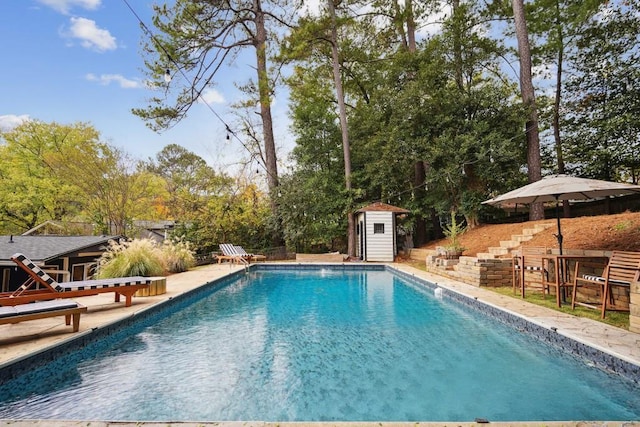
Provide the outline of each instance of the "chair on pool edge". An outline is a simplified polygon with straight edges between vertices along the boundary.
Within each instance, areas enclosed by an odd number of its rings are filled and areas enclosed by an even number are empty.
[[[629,311],[629,308],[616,306],[613,296],[612,288],[615,287],[630,289],[631,282],[640,281],[640,252],[613,251],[611,256],[601,275],[594,274],[593,271],[594,264],[577,262],[575,266],[575,271],[572,292],[572,310],[577,305],[601,310],[601,319],[605,318],[607,310],[618,311]],[[577,292],[578,288],[590,288],[595,288],[600,295],[600,302],[580,301],[577,300]],[[589,273],[581,272],[581,266],[590,268]]]
[[[238,253],[236,247],[232,244],[220,244],[219,247],[222,254],[217,256],[218,262],[219,264],[224,260],[229,260],[232,264],[236,262],[241,263],[245,265],[249,265],[249,259],[245,258],[242,254]]]
[[[516,293],[516,289],[519,288],[523,299],[525,296],[525,288],[527,284],[541,289],[544,297],[545,293],[549,291],[549,274],[547,262],[542,258],[549,254],[549,250],[545,247],[521,246],[518,254],[513,259],[512,276],[514,293]],[[526,277],[532,274],[540,274],[540,280],[530,280]]]
[[[235,249],[238,254],[239,254],[244,258],[248,259],[250,263],[253,259],[253,261],[266,261],[266,256],[261,254],[257,254],[247,253],[247,252],[242,246],[234,245]]]
[[[12,306],[37,301],[61,298],[70,298],[94,295],[109,292],[115,292],[115,302],[120,302],[120,296],[125,296],[125,306],[131,306],[133,295],[139,290],[148,288],[151,283],[151,278],[137,276],[131,277],[64,282],[57,282],[31,260],[21,253],[16,253],[10,258],[29,275],[28,280],[13,293],[3,293],[0,297],[0,306]]]

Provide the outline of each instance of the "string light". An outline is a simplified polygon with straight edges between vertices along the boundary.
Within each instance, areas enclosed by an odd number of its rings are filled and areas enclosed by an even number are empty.
[[[169,62],[176,67],[176,71],[182,75],[185,80],[189,80],[187,76],[180,66],[172,57],[160,41],[151,31],[130,4],[128,0],[122,0],[123,2],[139,22],[143,30],[150,38],[154,40],[156,44],[163,52],[166,56]],[[230,128],[228,124],[224,120],[198,92],[197,97],[225,127],[227,132],[226,139],[228,141],[233,137],[240,142],[244,149],[253,155],[254,154],[244,141],[239,138]],[[171,70],[167,68],[163,77],[166,83],[169,83],[172,79]],[[258,162],[258,165],[265,171],[267,175],[271,176],[271,173],[263,162]]]

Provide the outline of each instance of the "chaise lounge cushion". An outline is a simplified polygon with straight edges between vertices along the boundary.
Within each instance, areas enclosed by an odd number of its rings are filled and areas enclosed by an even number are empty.
[[[605,278],[604,277],[586,274],[584,274],[583,277],[584,279],[596,282],[600,282],[604,283],[605,282]],[[609,282],[616,285],[621,286],[630,286],[630,281],[626,281],[614,279],[609,279]]]
[[[70,299],[56,299],[58,300],[45,301],[41,301],[13,306],[4,306],[0,307],[0,318],[3,318],[21,315],[31,314],[52,311],[74,308],[80,306],[76,302]]]

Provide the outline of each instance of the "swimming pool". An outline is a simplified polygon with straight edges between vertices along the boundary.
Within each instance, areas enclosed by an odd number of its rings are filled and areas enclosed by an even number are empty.
[[[61,358],[27,380],[21,377],[0,387],[0,418],[163,420],[400,421],[468,421],[478,417],[493,420],[632,420],[640,418],[640,395],[637,385],[588,366],[571,356],[450,300],[436,298],[430,288],[382,269],[346,270],[316,269],[304,271],[285,269],[276,271],[260,270],[224,283],[179,307],[166,310],[146,326],[133,324],[124,332]]]

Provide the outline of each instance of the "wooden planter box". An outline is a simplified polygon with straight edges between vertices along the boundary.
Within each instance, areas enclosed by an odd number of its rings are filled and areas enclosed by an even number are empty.
[[[140,297],[160,295],[166,293],[166,277],[151,277],[151,283],[148,288],[138,290],[135,294],[135,296]]]

